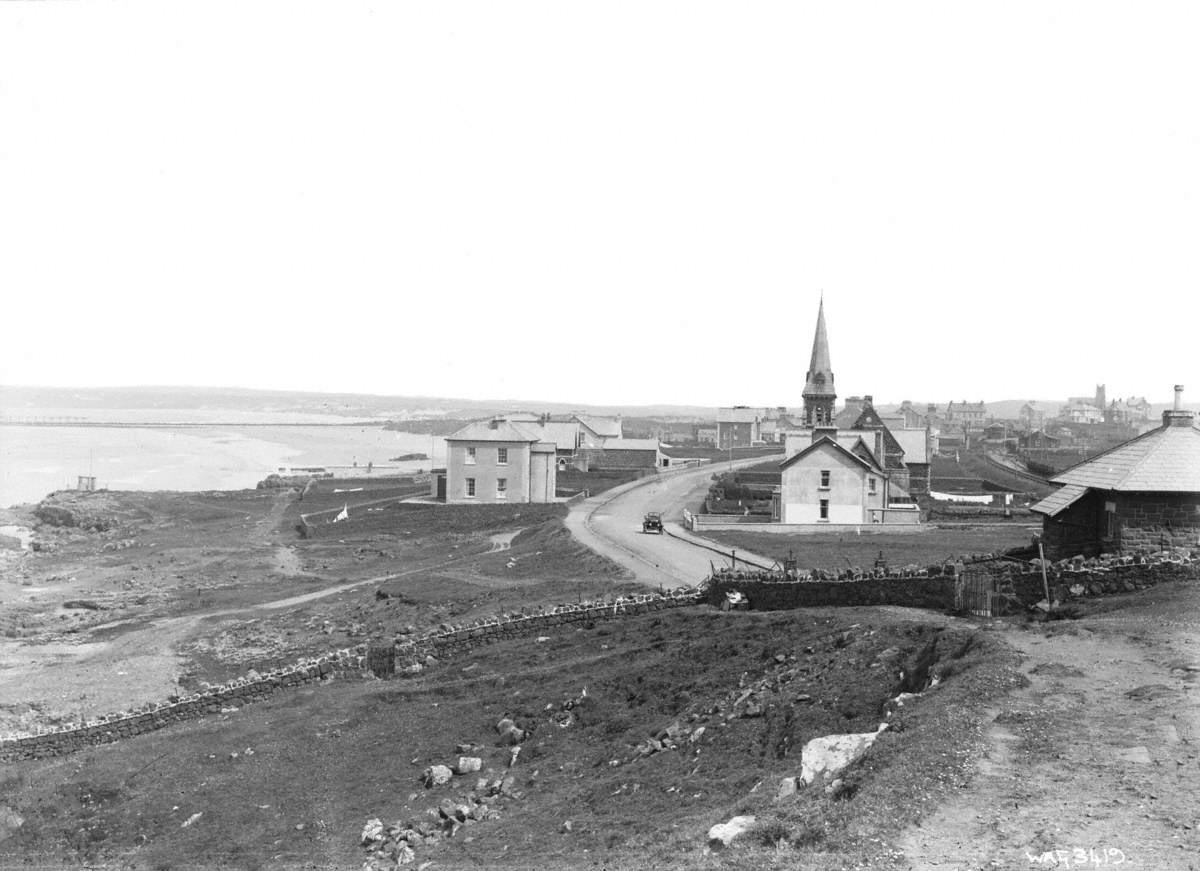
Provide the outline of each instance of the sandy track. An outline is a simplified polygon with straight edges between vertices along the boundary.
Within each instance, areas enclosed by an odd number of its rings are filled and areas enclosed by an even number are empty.
[[[912,869],[1042,868],[1108,867],[1178,869],[1200,867],[1200,694],[1200,591],[1185,585],[1167,585],[1141,593],[1126,612],[1030,629],[1006,627],[1003,637],[1026,656],[1022,669],[1031,682],[988,713],[987,754],[978,760],[971,782],[930,819],[905,834],[901,847]]]

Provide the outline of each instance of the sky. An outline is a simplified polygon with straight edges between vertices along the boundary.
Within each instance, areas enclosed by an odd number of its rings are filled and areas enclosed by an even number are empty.
[[[679,2],[156,2],[0,3],[0,384],[60,386],[171,384],[486,398],[512,397],[599,404],[799,405],[822,292],[837,390],[878,401],[1039,398],[1087,395],[1104,382],[1110,396],[1170,401],[1175,382],[1200,392],[1200,4],[1160,2],[733,3]]]

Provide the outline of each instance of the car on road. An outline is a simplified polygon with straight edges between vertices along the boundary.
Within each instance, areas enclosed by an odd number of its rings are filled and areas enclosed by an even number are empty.
[[[664,530],[661,512],[649,512],[644,516],[642,528],[643,533],[652,533],[663,534]]]

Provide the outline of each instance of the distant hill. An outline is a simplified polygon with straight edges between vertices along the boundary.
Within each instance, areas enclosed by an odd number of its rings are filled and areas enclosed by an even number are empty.
[[[326,414],[354,418],[397,418],[445,415],[473,417],[518,410],[558,413],[574,411],[610,416],[715,418],[716,407],[661,405],[600,406],[569,402],[522,399],[493,399],[475,400],[458,398],[257,390],[239,388],[150,386],[87,388],[65,388],[0,385],[0,408],[11,414],[22,409],[73,409],[81,411],[108,409],[234,411],[238,412]]]

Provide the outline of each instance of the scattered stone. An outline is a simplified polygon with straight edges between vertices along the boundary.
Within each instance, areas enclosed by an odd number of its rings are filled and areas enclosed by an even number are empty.
[[[361,835],[361,843],[365,846],[382,841],[384,836],[384,828],[381,820],[376,818],[367,821]]]
[[[743,834],[755,823],[756,819],[753,815],[734,816],[728,823],[717,824],[710,828],[707,834],[708,846],[715,850],[725,848],[735,839]]]
[[[565,834],[572,832],[573,828],[573,824],[571,820],[568,819],[563,822],[561,826],[561,832]]]
[[[777,800],[781,800],[795,795],[797,791],[797,777],[784,777],[781,782],[777,794]]]
[[[456,771],[459,775],[478,772],[482,769],[482,759],[478,757],[466,756],[460,756],[457,762]]]
[[[449,767],[440,764],[430,766],[425,769],[422,775],[423,782],[426,788],[430,788],[444,785],[452,779],[453,773]]]

